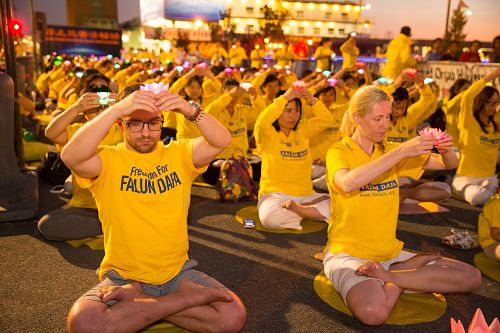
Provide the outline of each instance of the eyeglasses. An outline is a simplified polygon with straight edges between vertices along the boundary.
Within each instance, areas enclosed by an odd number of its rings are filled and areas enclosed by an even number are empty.
[[[495,106],[499,104],[500,102],[500,101],[496,100],[497,101],[489,101],[485,103],[486,105],[491,106]]]
[[[143,131],[145,123],[146,125],[147,123],[149,130],[154,131],[160,131],[163,123],[163,119],[158,119],[145,122],[134,120],[128,121],[128,122],[122,119],[121,119],[124,124],[128,127],[130,132],[133,133],[137,133]]]

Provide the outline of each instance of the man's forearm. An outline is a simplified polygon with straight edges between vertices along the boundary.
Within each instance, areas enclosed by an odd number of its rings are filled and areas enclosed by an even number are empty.
[[[196,124],[198,128],[207,142],[212,146],[216,148],[220,149],[220,151],[224,150],[231,140],[231,137],[228,130],[214,117],[209,114],[205,114],[203,118],[198,122]]]

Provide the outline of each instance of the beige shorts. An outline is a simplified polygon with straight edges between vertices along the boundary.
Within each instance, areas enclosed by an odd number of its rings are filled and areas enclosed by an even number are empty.
[[[334,287],[341,295],[345,303],[346,301],[346,296],[349,290],[355,285],[361,282],[369,280],[378,280],[383,286],[384,282],[382,280],[376,279],[362,275],[360,276],[355,273],[358,268],[371,260],[362,259],[342,252],[333,254],[329,251],[327,251],[324,256],[323,265],[325,273],[332,283]],[[382,262],[380,262],[385,269],[389,270],[390,265],[397,262],[401,262],[409,259],[415,256],[417,254],[402,250],[395,258]]]

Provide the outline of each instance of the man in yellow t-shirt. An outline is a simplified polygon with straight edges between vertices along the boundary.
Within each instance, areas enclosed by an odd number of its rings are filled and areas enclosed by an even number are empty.
[[[241,331],[246,320],[245,308],[237,296],[214,279],[194,269],[197,263],[188,257],[187,215],[190,203],[190,192],[193,179],[206,168],[207,164],[229,144],[230,136],[227,130],[215,119],[198,106],[194,107],[177,94],[165,91],[157,94],[141,89],[137,85],[125,89],[121,100],[82,127],[64,147],[61,155],[63,160],[75,173],[82,186],[90,189],[94,195],[103,227],[105,254],[99,270],[100,284],[81,297],[71,309],[68,318],[68,331],[137,331],[159,320],[165,319],[190,331]],[[162,123],[162,110],[177,111],[195,123],[204,137],[172,142],[165,146],[159,141]],[[116,121],[122,127],[125,140],[117,146],[97,146]]]
[[[401,72],[406,68],[410,67],[414,67],[416,64],[416,60],[412,57],[412,53],[411,46],[412,48],[411,32],[411,28],[407,26],[401,27],[401,33],[389,43],[386,55],[387,57],[387,61],[383,68],[382,74],[386,78],[396,79]]]
[[[229,65],[232,67],[238,67],[243,65],[243,61],[247,60],[249,58],[248,57],[245,50],[241,45],[241,41],[236,41],[229,51]]]
[[[478,237],[479,243],[485,255],[492,260],[500,261],[500,194],[497,193],[486,203],[481,214],[480,214],[478,222]]]

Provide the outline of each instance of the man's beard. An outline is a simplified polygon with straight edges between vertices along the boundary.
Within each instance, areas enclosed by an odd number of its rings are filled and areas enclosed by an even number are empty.
[[[133,142],[128,141],[130,145],[136,152],[141,153],[149,153],[153,151],[156,147],[158,140],[152,139],[151,140],[151,144],[141,144],[139,143],[140,139],[137,140]]]

